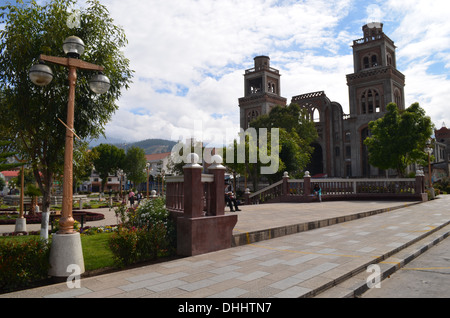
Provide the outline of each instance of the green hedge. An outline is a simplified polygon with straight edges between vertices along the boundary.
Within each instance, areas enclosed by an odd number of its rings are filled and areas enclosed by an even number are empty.
[[[113,234],[109,241],[109,246],[114,256],[114,261],[116,266],[123,267],[140,261],[151,260],[163,256],[168,256],[174,254],[176,249],[176,235],[174,223],[170,219],[169,214],[165,208],[165,203],[164,199],[159,199],[146,200],[142,202],[137,209],[127,208],[123,205],[115,210],[117,216],[122,223],[118,231]]]
[[[32,283],[38,281],[48,278],[48,271],[50,267],[49,260],[50,244],[38,238],[26,240],[27,241],[5,240],[0,241],[0,291],[5,292],[28,286]]]

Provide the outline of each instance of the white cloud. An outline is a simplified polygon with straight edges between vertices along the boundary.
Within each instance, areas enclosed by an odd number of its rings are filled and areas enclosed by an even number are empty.
[[[291,56],[284,55],[287,49],[298,51],[323,48],[329,42],[329,51],[335,52],[337,39],[333,28],[338,22],[340,13],[348,9],[350,1],[281,1],[243,0],[217,1],[204,0],[194,1],[111,1],[104,1],[116,23],[124,27],[129,43],[124,54],[130,59],[132,68],[136,71],[134,83],[119,102],[121,109],[108,126],[107,134],[130,139],[169,138],[168,130],[176,127],[189,129],[195,119],[201,119],[205,127],[225,132],[227,128],[234,127],[237,133],[239,126],[238,98],[243,96],[243,71],[252,66],[254,56],[262,54],[270,55],[276,61],[277,56],[292,62]],[[285,74],[295,74],[294,79],[302,74],[290,70]],[[289,87],[287,75],[283,82]],[[336,63],[329,59],[323,59],[328,63]]]
[[[387,2],[392,16],[396,16],[398,20],[398,26],[390,37],[396,39],[398,67],[406,75],[406,85],[405,89],[407,106],[417,101],[424,108],[435,124],[438,130],[443,122],[450,123],[450,115],[447,104],[450,97],[449,59],[450,49],[450,21],[447,13],[450,8],[450,3],[445,0],[428,1],[422,0],[407,1],[403,0],[392,0]]]
[[[151,138],[169,138],[176,129],[194,129],[194,120],[201,120],[206,134],[213,136],[232,128],[238,131],[239,125],[238,98],[243,96],[243,70],[253,67],[253,57],[257,55],[270,55],[272,66],[281,71],[281,94],[290,101],[292,96],[309,92],[323,90],[332,101],[339,102],[348,114],[348,89],[345,75],[353,72],[352,41],[362,37],[361,25],[371,20],[381,19],[387,34],[396,43],[398,68],[406,75],[406,103],[420,102],[437,126],[443,121],[450,122],[450,117],[445,110],[449,84],[448,79],[450,36],[450,21],[446,16],[447,1],[393,0],[368,2],[360,0],[327,1],[323,0],[289,1],[261,0],[230,0],[218,1],[204,0],[128,1],[108,0],[104,1],[116,23],[124,27],[129,43],[125,53],[136,73],[134,83],[119,101],[120,109],[107,128],[107,135],[126,139],[130,141]],[[437,73],[436,62],[445,69]]]

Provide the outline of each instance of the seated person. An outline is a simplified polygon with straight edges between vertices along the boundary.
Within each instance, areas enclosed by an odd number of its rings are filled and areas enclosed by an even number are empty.
[[[319,185],[317,184],[316,183],[313,189],[313,191],[314,195],[318,196],[320,203],[321,201],[321,189]]]
[[[235,195],[233,193],[231,184],[226,184],[225,187],[225,199],[226,205],[228,205],[230,209],[231,212],[237,211],[241,211],[238,207],[238,206]],[[233,209],[233,205],[234,203],[235,210]]]

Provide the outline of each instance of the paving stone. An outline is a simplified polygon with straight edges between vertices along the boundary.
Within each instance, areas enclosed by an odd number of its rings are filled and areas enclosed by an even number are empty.
[[[361,273],[378,258],[382,261],[387,261],[381,256],[405,247],[389,259],[394,264],[380,263],[389,270],[407,258],[417,254],[416,250],[407,248],[407,244],[420,237],[432,237],[433,233],[450,221],[450,195],[441,199],[388,212],[358,219],[350,215],[360,212],[404,206],[406,202],[324,202],[320,204],[301,204],[301,211],[298,204],[279,204],[243,207],[243,211],[238,213],[237,230],[255,231],[259,228],[281,227],[283,222],[313,222],[310,224],[324,224],[320,218],[340,217],[354,219],[347,223],[340,223],[321,228],[207,254],[177,259],[171,261],[94,277],[81,279],[81,288],[70,290],[66,284],[59,284],[7,294],[0,295],[0,298],[17,297],[121,297],[232,297],[301,297],[314,294],[314,290],[322,290],[330,285],[334,280],[347,278],[355,273]],[[347,294],[342,288],[339,295]],[[429,210],[440,213],[423,213]]]

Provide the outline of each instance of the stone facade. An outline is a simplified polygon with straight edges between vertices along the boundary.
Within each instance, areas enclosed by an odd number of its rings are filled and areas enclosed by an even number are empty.
[[[353,42],[354,73],[346,76],[349,93],[349,114],[345,114],[340,103],[331,101],[323,91],[313,92],[292,97],[291,102],[297,104],[306,110],[310,119],[314,121],[319,137],[315,144],[315,152],[308,170],[314,175],[333,177],[366,177],[385,176],[385,172],[369,165],[367,149],[363,142],[369,133],[368,123],[381,117],[386,113],[386,105],[394,101],[401,109],[405,109],[404,96],[405,76],[396,69],[396,48],[393,41],[383,33],[383,23],[369,23],[362,27],[364,37]],[[276,105],[286,105],[286,99],[280,95],[280,73],[269,65],[270,58],[266,56],[255,57],[255,68],[245,71],[245,97],[239,99],[241,129],[247,129],[250,121],[262,114],[267,114]]]
[[[254,68],[245,71],[245,88],[244,97],[239,99],[240,115],[240,125],[244,130],[248,128],[250,122],[260,116],[260,115],[269,113],[274,106],[279,105],[286,105],[286,98],[281,96],[280,75],[279,71],[271,67],[270,66],[270,58],[266,56],[259,56],[254,58]]]

